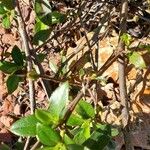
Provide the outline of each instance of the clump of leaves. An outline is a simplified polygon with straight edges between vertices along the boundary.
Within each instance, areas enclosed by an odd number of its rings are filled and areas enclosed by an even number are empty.
[[[30,115],[21,119],[17,121],[11,126],[10,131],[17,135],[25,137],[30,136],[35,137],[41,142],[44,147],[43,149],[57,149],[57,148],[65,150],[80,149],[98,150],[102,150],[102,149],[111,147],[111,148],[115,149],[115,144],[112,139],[112,137],[117,135],[118,131],[113,129],[110,125],[105,125],[98,123],[94,122],[95,111],[92,105],[81,99],[76,108],[72,113],[68,120],[67,119],[65,125],[67,129],[63,128],[57,128],[60,122],[64,116],[66,114],[61,112],[68,110],[69,94],[69,86],[68,81],[60,85],[53,93],[50,99],[50,102],[48,110],[38,109],[36,110],[34,115]]]

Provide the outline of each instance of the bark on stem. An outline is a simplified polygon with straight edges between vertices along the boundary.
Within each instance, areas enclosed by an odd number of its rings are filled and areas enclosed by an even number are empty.
[[[118,52],[123,52],[121,56],[118,60],[119,76],[119,83],[120,95],[121,103],[123,107],[122,112],[122,125],[125,127],[122,130],[123,132],[125,144],[126,150],[133,150],[132,141],[131,141],[130,124],[129,108],[128,104],[129,100],[127,93],[126,80],[125,67],[126,65],[124,52],[125,50],[125,43],[120,39],[118,45]],[[126,23],[128,12],[128,0],[122,0],[120,16],[120,37],[125,33],[126,33]]]
[[[19,2],[18,0],[14,1],[16,2],[16,5],[17,19],[19,27],[20,36],[21,36],[24,48],[25,53],[27,60],[27,71],[30,72],[31,72],[33,68],[31,55],[30,53],[30,49],[28,41],[28,38],[25,26],[25,24],[21,11],[20,7]],[[31,114],[35,113],[34,112],[35,106],[35,95],[34,84],[33,80],[29,78],[28,80],[29,84],[29,96],[30,104]]]

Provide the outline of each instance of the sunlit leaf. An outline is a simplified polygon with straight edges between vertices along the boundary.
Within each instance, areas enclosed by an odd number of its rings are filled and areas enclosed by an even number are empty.
[[[36,134],[36,125],[38,122],[38,121],[34,115],[29,115],[29,116],[22,118],[21,119],[17,121],[11,126],[10,131],[15,134],[21,136],[35,136]]]
[[[83,118],[87,119],[93,117],[94,117],[95,113],[94,109],[92,105],[85,101],[81,100],[78,104],[76,108],[77,113],[83,117]]]
[[[81,130],[74,136],[74,141],[78,144],[83,144],[90,136],[90,122],[88,121],[82,124],[84,125],[81,126]]]
[[[111,131],[111,136],[117,136],[119,133],[118,129],[114,128],[112,128]]]
[[[55,121],[54,120],[51,115],[49,111],[38,109],[36,109],[35,114],[35,115],[38,120],[44,124],[48,124],[46,125],[51,124]]]
[[[71,144],[75,144],[75,143],[69,136],[65,134],[63,138],[63,140],[66,145]]]
[[[63,114],[61,114],[63,110],[67,104],[68,102],[69,90],[69,86],[68,82],[64,82],[66,83],[62,83],[52,94],[49,101],[50,101],[50,105],[49,109],[48,109],[51,114],[54,118],[55,120],[59,121],[59,117]]]
[[[73,114],[72,113],[67,122],[67,125],[71,126],[75,126],[82,125],[84,121],[82,118],[77,115]]]
[[[130,35],[126,33],[125,33],[121,36],[121,40],[127,45],[125,46],[129,46],[132,40],[132,39],[131,35]]]
[[[57,132],[49,126],[43,125],[45,124],[38,123],[36,127],[36,130],[37,136],[40,141],[41,142],[46,145],[50,146],[54,146],[59,142],[61,141],[61,138],[58,132]]]
[[[146,66],[145,62],[142,56],[137,52],[133,52],[128,55],[129,58],[129,62],[135,66],[137,68],[142,69],[146,67]]]
[[[10,16],[6,14],[7,15],[3,15],[2,20],[2,26],[7,29],[9,29],[11,25],[10,18]]]
[[[52,147],[44,147],[37,150],[69,150],[65,148],[67,147],[62,143],[58,143],[56,146]]]
[[[37,18],[36,17],[36,22],[34,28],[34,32],[36,33],[42,30],[46,30],[49,29],[49,26],[45,25],[42,21]]]
[[[49,25],[51,25],[52,24],[51,20],[52,16],[51,18],[51,12],[52,12],[50,4],[48,0],[35,0],[35,10],[36,14],[40,21],[41,20],[44,24]]]

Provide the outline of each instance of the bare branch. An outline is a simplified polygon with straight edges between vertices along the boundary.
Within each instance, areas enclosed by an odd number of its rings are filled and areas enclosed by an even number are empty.
[[[25,53],[27,60],[27,71],[30,72],[32,71],[33,67],[32,60],[30,52],[30,46],[29,48],[28,38],[25,26],[25,24],[21,11],[20,7],[19,2],[20,1],[16,0],[16,6],[17,18],[19,26],[19,29],[20,35],[22,39],[23,44]],[[28,80],[29,84],[29,94],[30,104],[31,114],[35,113],[34,112],[35,106],[35,95],[34,84],[33,80],[29,78]]]

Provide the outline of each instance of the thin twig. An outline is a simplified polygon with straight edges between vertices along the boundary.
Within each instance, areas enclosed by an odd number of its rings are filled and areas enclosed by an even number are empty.
[[[28,150],[29,148],[30,141],[30,137],[27,137],[27,139],[23,150]]]
[[[128,104],[129,100],[127,93],[126,80],[125,68],[126,64],[125,57],[124,53],[122,53],[121,57],[118,58],[118,63],[119,73],[118,71],[119,77],[119,85],[120,95],[121,103],[123,107],[122,112],[122,124],[124,128],[122,129],[124,137],[125,144],[126,150],[132,150],[134,149],[132,145],[130,129],[130,123],[129,108]],[[125,33],[126,33],[127,16],[128,14],[128,0],[122,0],[121,6],[120,17],[120,37]],[[125,50],[125,43],[120,39],[119,38],[118,48],[118,52],[124,52]]]
[[[31,72],[33,68],[31,55],[30,53],[30,49],[28,41],[28,37],[27,34],[24,20],[21,12],[20,5],[18,0],[16,0],[16,6],[17,18],[19,26],[20,35],[22,39],[23,44],[25,53],[27,60],[27,71],[30,72]],[[29,85],[29,94],[30,104],[31,114],[33,114],[35,109],[35,96],[34,83],[32,79],[28,79]]]
[[[29,150],[35,150],[41,146],[41,144],[39,140],[32,146],[33,147]]]
[[[58,126],[59,126],[66,122],[75,108],[75,107],[83,96],[84,96],[84,93],[82,89],[81,89],[77,95],[74,99],[69,105],[66,112],[64,117],[60,122]],[[100,69],[98,73],[99,77],[100,76],[111,66],[113,62],[115,62],[118,57],[119,57],[121,53],[120,52],[115,55],[110,56],[110,57],[112,60],[110,64],[109,61],[106,61],[104,65],[102,67],[103,69],[100,68]],[[84,90],[85,91],[86,91],[90,88],[91,88],[94,83],[95,83],[94,80],[91,80],[85,85]]]

